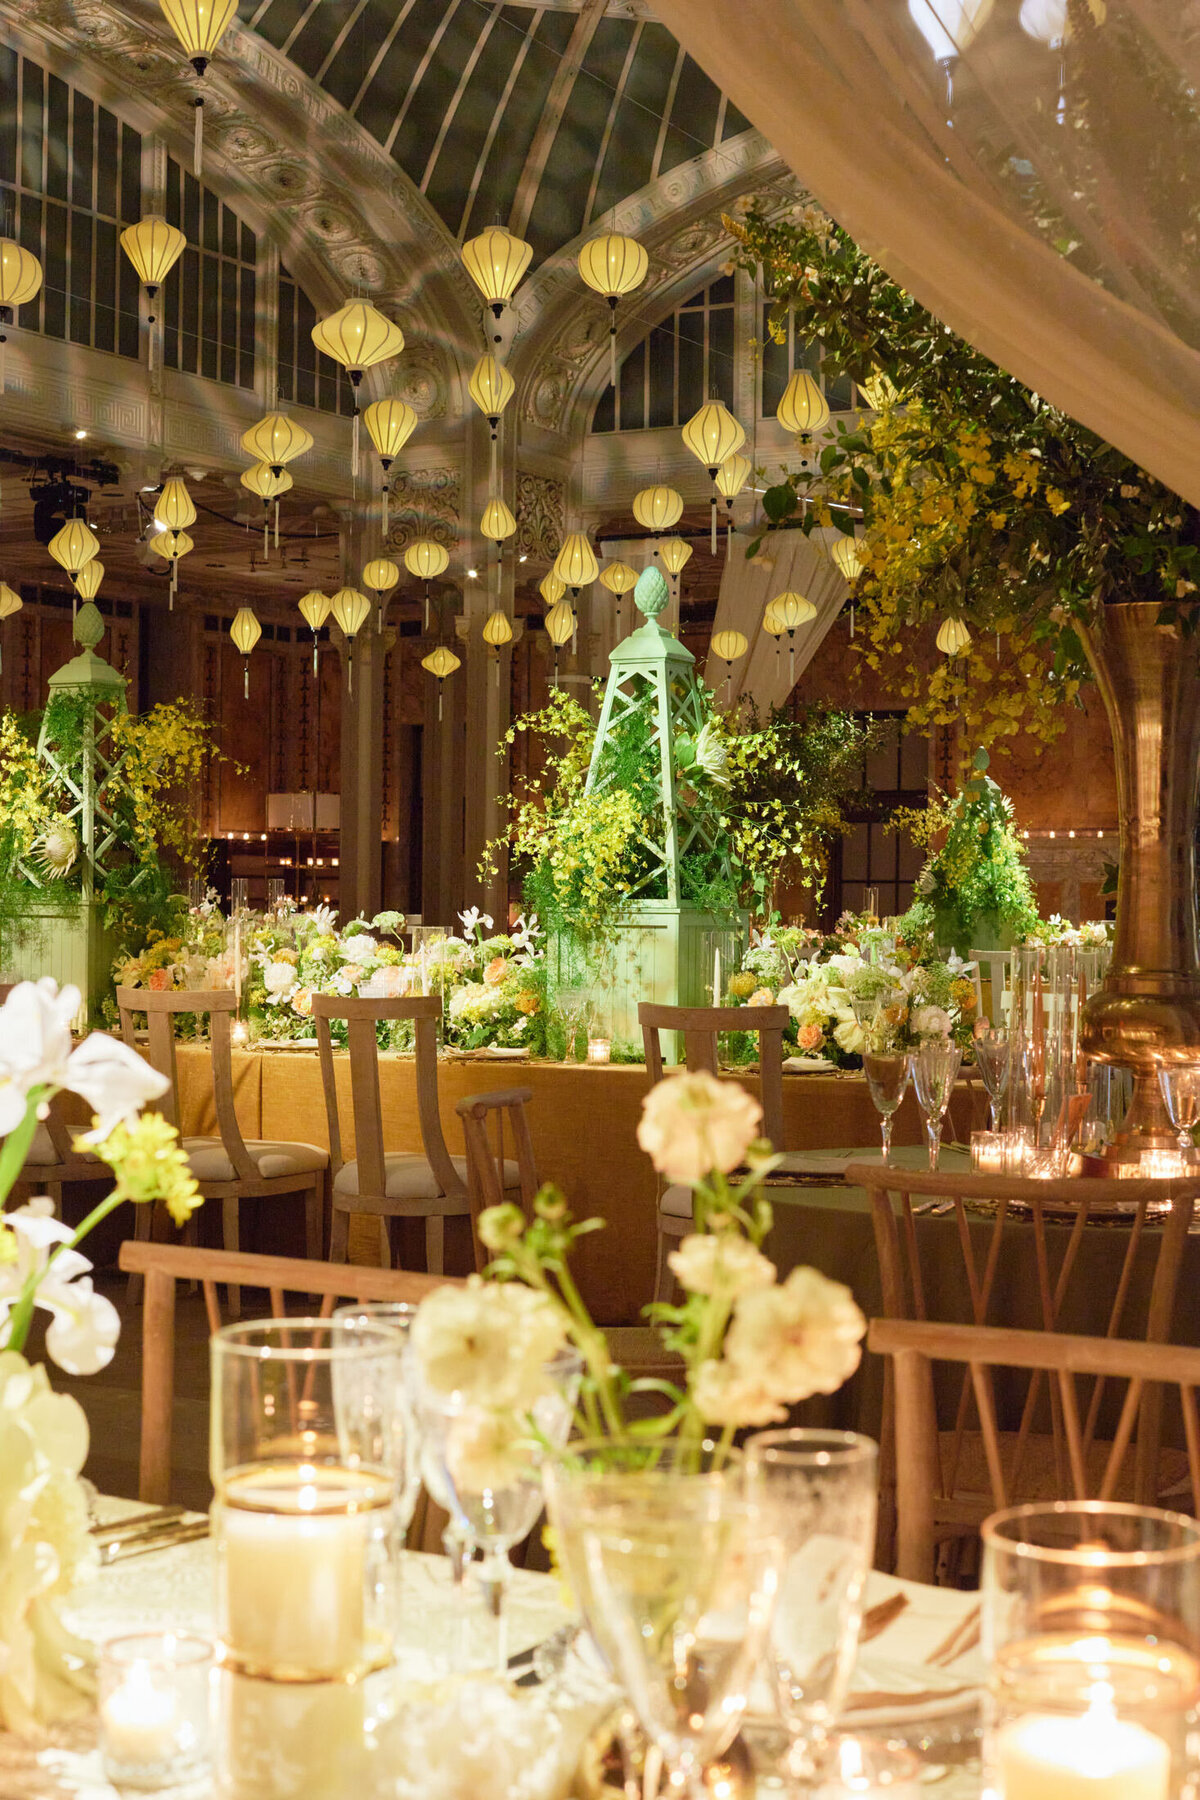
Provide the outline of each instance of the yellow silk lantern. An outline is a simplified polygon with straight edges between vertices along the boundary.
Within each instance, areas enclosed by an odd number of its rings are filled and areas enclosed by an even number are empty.
[[[438,683],[437,695],[438,699],[438,720],[442,719],[443,684],[445,679],[452,674],[461,666],[460,659],[447,647],[439,645],[422,659],[422,667],[435,676]]]
[[[539,584],[539,592],[548,607],[552,607],[567,593],[567,585],[557,573],[552,569],[544,576]]]
[[[619,299],[639,287],[648,272],[648,253],[635,239],[610,232],[588,241],[579,252],[577,264],[581,278],[594,291],[607,299],[610,310],[610,385],[615,387],[617,376],[616,348],[617,332],[617,311]]]
[[[379,456],[384,473],[382,492],[382,530],[385,540],[387,535],[390,494],[388,471],[392,462],[411,436],[418,423],[418,416],[411,406],[399,399],[386,399],[369,404],[362,413],[363,422]]]
[[[353,673],[353,646],[355,637],[370,615],[371,603],[367,596],[350,586],[340,588],[332,597],[331,608],[333,617],[346,638],[348,645],[348,663],[347,692],[352,695]]]
[[[156,501],[153,515],[154,519],[170,530],[179,531],[195,523],[197,516],[196,509],[183,477],[172,476],[165,481]]]
[[[310,450],[314,441],[312,434],[304,427],[280,412],[272,412],[246,431],[240,441],[244,450],[257,461],[265,463],[277,475],[284,465]]]
[[[649,531],[657,533],[669,529],[677,523],[683,512],[683,500],[681,495],[671,487],[662,484],[639,491],[633,498],[632,509],[635,519]]]
[[[948,657],[954,657],[965,651],[971,643],[971,634],[961,618],[949,615],[941,624],[936,637],[936,647]]]
[[[237,612],[230,626],[230,634],[235,646],[243,654],[244,698],[249,699],[249,656],[261,636],[261,626],[252,608],[243,605]]]
[[[16,309],[34,298],[42,287],[43,271],[39,259],[13,239],[0,236],[0,400],[5,390],[4,360],[7,337],[5,328],[13,323]]]
[[[740,449],[745,440],[745,430],[720,400],[711,400],[698,410],[684,426],[681,433],[685,445],[707,469],[713,486],[710,498],[711,552],[716,555],[717,505],[717,475],[722,463]]]
[[[86,601],[93,600],[99,589],[105,573],[104,565],[97,558],[93,558],[75,575],[75,589],[80,599]]]
[[[599,565],[587,533],[575,532],[566,537],[553,565],[553,570],[566,585],[576,592],[596,579],[599,572]]]
[[[313,674],[315,680],[318,670],[318,634],[325,624],[330,614],[332,606],[332,598],[319,590],[310,590],[297,601],[298,608],[312,632],[313,642]]]
[[[0,580],[0,622],[20,611],[23,605],[21,595],[6,583]]]
[[[498,321],[512,297],[532,258],[532,245],[497,225],[488,229],[463,244],[461,254],[464,266]],[[500,342],[500,335],[496,332],[493,341]]]
[[[822,430],[829,420],[830,412],[827,402],[818,385],[809,371],[801,369],[794,372],[789,381],[776,413],[777,420],[783,429],[807,442],[813,433]]]

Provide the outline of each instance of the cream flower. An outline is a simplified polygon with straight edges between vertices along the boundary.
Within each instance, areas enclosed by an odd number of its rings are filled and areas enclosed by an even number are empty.
[[[866,1323],[848,1288],[805,1266],[794,1269],[783,1284],[746,1293],[738,1302],[725,1344],[726,1359],[740,1375],[759,1377],[779,1400],[791,1405],[816,1393],[833,1393],[858,1367]]]
[[[473,1277],[465,1287],[437,1289],[421,1303],[409,1337],[421,1376],[428,1387],[441,1394],[459,1394],[468,1405],[528,1410],[549,1385],[545,1366],[563,1345],[566,1334],[561,1316],[546,1297],[516,1283],[487,1283]]]
[[[477,1407],[471,1407],[447,1422],[445,1450],[446,1471],[460,1499],[494,1490],[508,1489],[538,1480],[535,1446],[527,1430],[511,1412]]]
[[[849,1054],[860,1053],[865,1045],[866,1035],[864,1027],[852,1017],[841,1020],[834,1028],[834,1038],[842,1050]]]
[[[270,961],[263,967],[263,979],[267,994],[267,1004],[279,1005],[288,1001],[297,984],[295,968],[289,963],[282,961]]]
[[[670,1181],[695,1186],[717,1170],[728,1174],[744,1157],[746,1150],[758,1135],[762,1112],[760,1105],[735,1082],[721,1082],[705,1072],[673,1074],[656,1085],[645,1098],[637,1135],[639,1146],[648,1153],[656,1169]]]
[[[942,1008],[932,1005],[927,1005],[916,1010],[912,1016],[912,1030],[918,1037],[948,1037],[952,1029],[952,1021],[950,1015]]]
[[[710,1425],[763,1426],[783,1421],[788,1413],[761,1374],[736,1368],[728,1362],[710,1359],[701,1363],[695,1371],[691,1383],[692,1398],[705,1423]]]
[[[161,1095],[169,1084],[139,1056],[118,1040],[101,1033],[94,1033],[73,1050],[70,1023],[81,1003],[79,989],[69,986],[59,991],[53,979],[17,984],[0,1011],[0,1137],[6,1136],[24,1117],[29,1091],[36,1087],[67,1088],[80,1094],[99,1117],[102,1136],[119,1120],[134,1117],[147,1100]]]
[[[775,1266],[746,1239],[732,1232],[707,1232],[687,1235],[668,1259],[672,1271],[687,1292],[705,1295],[719,1294],[728,1301],[756,1289],[771,1286],[775,1280]]]
[[[15,1256],[0,1264],[0,1333],[7,1336],[7,1320],[29,1277],[38,1274],[35,1304],[53,1314],[46,1332],[46,1349],[54,1361],[70,1375],[93,1374],[111,1362],[120,1329],[119,1315],[107,1297],[94,1292],[90,1276],[92,1264],[76,1250],[58,1247],[69,1244],[73,1231],[54,1217],[53,1201],[44,1196],[3,1214],[4,1227],[11,1232]]]

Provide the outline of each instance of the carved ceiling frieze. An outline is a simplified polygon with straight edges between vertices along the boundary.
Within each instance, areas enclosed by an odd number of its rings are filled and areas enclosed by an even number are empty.
[[[445,466],[422,469],[397,469],[392,467],[390,485],[388,546],[397,553],[419,538],[428,537],[451,549],[457,544],[461,507],[461,477],[457,467]]]
[[[518,472],[516,487],[516,505],[517,529],[514,540],[516,553],[553,563],[565,535],[565,489],[562,480],[525,472]]]

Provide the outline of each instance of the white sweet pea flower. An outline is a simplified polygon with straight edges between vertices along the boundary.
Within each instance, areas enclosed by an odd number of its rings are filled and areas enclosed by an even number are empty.
[[[536,912],[526,922],[525,915],[519,915],[511,935],[514,949],[531,953],[524,960],[525,967],[536,958],[536,940],[544,935],[539,927]]]
[[[336,910],[324,905],[319,905],[310,909],[303,917],[313,936],[323,936],[332,934],[337,915]]]
[[[762,1115],[762,1107],[735,1082],[720,1082],[706,1072],[682,1073],[664,1078],[645,1097],[637,1134],[639,1145],[650,1156],[655,1168],[672,1182],[697,1185],[717,1170],[726,1174],[743,1160],[747,1148],[757,1138]]]
[[[956,951],[952,949],[949,953],[946,962],[946,966],[951,976],[968,976],[976,969],[977,965],[975,961],[965,961],[959,957]]]
[[[95,1373],[111,1361],[120,1330],[120,1318],[110,1300],[92,1290],[90,1261],[72,1249],[55,1249],[70,1242],[74,1233],[54,1216],[53,1202],[44,1195],[2,1216],[15,1241],[14,1259],[0,1264],[0,1309],[5,1319],[4,1336],[9,1315],[30,1277],[37,1275],[36,1305],[54,1314],[46,1333],[46,1348],[53,1360],[71,1376]]]
[[[772,1285],[776,1274],[774,1265],[746,1239],[732,1232],[689,1233],[668,1259],[671,1269],[682,1286],[690,1293],[711,1295],[719,1291],[726,1300],[732,1300],[751,1290]]]

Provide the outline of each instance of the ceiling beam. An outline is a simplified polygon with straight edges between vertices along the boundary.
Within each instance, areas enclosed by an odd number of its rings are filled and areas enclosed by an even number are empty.
[[[551,149],[589,47],[606,10],[607,0],[583,0],[570,40],[554,77],[517,186],[510,215],[509,229],[518,237],[524,237],[545,171]]]

